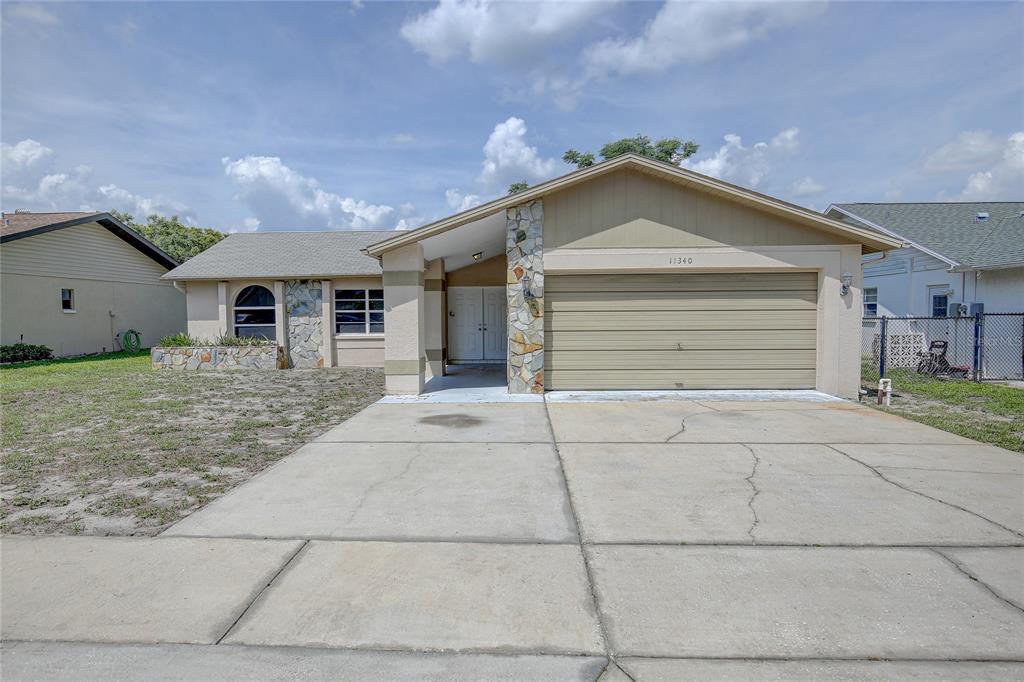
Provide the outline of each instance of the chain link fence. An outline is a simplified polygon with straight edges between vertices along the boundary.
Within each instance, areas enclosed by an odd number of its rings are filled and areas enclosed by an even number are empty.
[[[955,317],[895,317],[865,318],[862,327],[862,356],[883,378],[892,370],[910,370],[939,377],[980,381],[991,380],[1024,380],[1024,313],[980,313],[973,316]]]

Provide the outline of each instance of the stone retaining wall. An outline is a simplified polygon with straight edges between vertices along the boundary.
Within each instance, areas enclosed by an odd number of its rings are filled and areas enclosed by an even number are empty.
[[[263,346],[210,346],[188,347],[155,347],[151,349],[151,364],[154,369],[201,370],[262,369],[274,369],[286,367],[286,359],[282,348],[275,345]]]

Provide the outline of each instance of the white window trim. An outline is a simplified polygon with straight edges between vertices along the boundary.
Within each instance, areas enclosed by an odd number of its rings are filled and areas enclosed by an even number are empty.
[[[862,313],[863,317],[873,319],[878,317],[878,287],[865,287],[862,294],[863,304],[863,308]],[[868,314],[867,309],[868,305],[875,305],[875,313],[872,315]],[[869,291],[873,292],[874,300],[869,302],[867,299]]]
[[[60,293],[61,311],[65,314],[77,314],[75,288],[61,287]],[[63,309],[63,293],[65,290],[71,292],[71,297],[70,299],[72,308]]]
[[[948,317],[951,304],[952,304],[952,297],[948,293],[951,287],[945,284],[938,284],[934,285],[927,285],[927,309],[929,317],[936,317],[934,314],[934,305],[933,296],[944,296],[946,300],[946,313],[944,317]]]
[[[369,293],[373,288],[361,287],[354,287],[350,289],[335,288],[332,306],[333,317],[332,322],[335,338],[356,338],[365,339],[384,338],[385,332],[370,332],[370,312],[383,314],[384,310],[371,310],[369,306],[370,300]],[[337,332],[337,316],[339,312],[344,313],[357,313],[361,312],[365,313],[364,332]],[[360,310],[338,311],[337,304],[339,300],[338,295],[341,291],[362,291],[364,308]],[[354,301],[358,299],[340,299],[344,301]]]
[[[238,338],[237,327],[261,327],[272,328],[276,331],[267,338],[272,340],[276,338],[277,314],[276,297],[273,291],[261,284],[243,286],[235,295],[235,301],[239,297],[242,292],[250,286],[258,286],[268,290],[275,299],[275,304],[267,306],[241,306],[233,305],[231,309],[231,331],[232,335]],[[275,312],[275,322],[269,323],[238,324],[235,320],[235,312],[242,311],[271,310]]]

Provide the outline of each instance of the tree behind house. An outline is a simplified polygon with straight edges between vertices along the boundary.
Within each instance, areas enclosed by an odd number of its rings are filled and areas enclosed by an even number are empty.
[[[223,239],[226,235],[214,229],[188,226],[181,223],[177,216],[165,217],[154,215],[149,216],[146,223],[137,223],[131,214],[111,210],[111,214],[127,226],[143,236],[180,263],[184,262],[212,246]]]

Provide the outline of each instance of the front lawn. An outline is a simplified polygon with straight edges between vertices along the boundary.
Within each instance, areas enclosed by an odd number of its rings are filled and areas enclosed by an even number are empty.
[[[958,379],[941,379],[917,373],[914,369],[895,369],[888,372],[893,384],[893,399],[890,408],[879,408],[928,425],[982,442],[1024,453],[1024,390],[999,384]],[[875,393],[877,389],[878,371],[869,361],[862,366],[863,387],[869,391],[868,403],[875,407]]]
[[[0,527],[4,533],[152,535],[232,488],[325,430],[378,399],[382,392],[383,375],[379,369],[337,368],[322,370],[188,372],[150,369],[148,351],[139,354],[119,353],[2,367],[0,373],[2,400],[2,460],[0,464]]]

